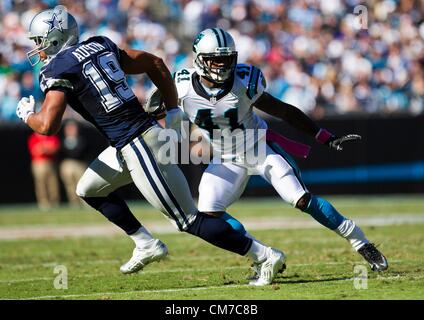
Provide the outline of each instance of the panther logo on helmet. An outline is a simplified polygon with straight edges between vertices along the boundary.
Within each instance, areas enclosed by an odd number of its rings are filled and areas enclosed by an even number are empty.
[[[219,28],[211,28],[203,31],[195,38],[193,45],[193,49],[194,59],[193,64],[198,74],[203,77],[214,83],[221,84],[229,80],[233,77],[234,72],[237,62],[237,53],[234,41],[231,35],[227,32]]]

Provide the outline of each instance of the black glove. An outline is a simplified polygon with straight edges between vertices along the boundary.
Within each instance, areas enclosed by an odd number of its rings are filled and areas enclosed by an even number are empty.
[[[331,148],[335,149],[335,150],[339,151],[343,150],[342,144],[345,142],[359,140],[361,139],[361,136],[356,134],[347,134],[349,135],[341,136],[341,137],[333,135],[324,143]]]

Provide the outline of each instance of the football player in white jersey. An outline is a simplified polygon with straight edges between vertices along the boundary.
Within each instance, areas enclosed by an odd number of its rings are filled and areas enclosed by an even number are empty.
[[[342,150],[343,142],[361,139],[359,135],[348,135],[339,137],[320,127],[296,107],[280,101],[265,91],[266,82],[260,69],[254,66],[245,64],[237,64],[237,53],[234,41],[229,33],[219,28],[203,30],[196,38],[193,44],[194,68],[182,69],[174,75],[178,92],[179,110],[168,110],[166,118],[167,126],[172,127],[179,124],[183,116],[199,127],[203,135],[210,143],[214,151],[214,158],[208,166],[203,175],[199,187],[199,210],[215,216],[225,216],[230,225],[234,220],[226,211],[227,207],[238,200],[245,188],[251,174],[259,175],[272,185],[284,201],[309,214],[321,224],[349,241],[353,248],[364,257],[373,271],[382,271],[388,268],[387,259],[373,244],[368,241],[363,232],[353,221],[344,217],[326,200],[310,193],[301,178],[298,167],[288,153],[298,154],[300,145],[289,144],[283,137],[267,129],[267,123],[253,111],[253,107],[285,121],[295,128],[335,150]],[[261,161],[251,164],[246,156],[252,148],[260,148],[261,143],[265,151],[265,156]],[[222,138],[234,137],[237,143],[223,144]],[[246,232],[241,224],[235,221],[240,232]],[[248,131],[256,133],[253,140],[248,138]]]

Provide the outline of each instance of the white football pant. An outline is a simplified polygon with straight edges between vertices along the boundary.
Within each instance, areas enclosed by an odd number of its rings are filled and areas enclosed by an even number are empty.
[[[259,175],[272,185],[284,201],[294,206],[303,195],[308,192],[300,177],[300,173],[294,160],[286,153],[282,150],[275,147],[272,143],[268,143],[266,147],[266,156],[263,162],[259,164],[251,165],[246,163],[228,162],[223,162],[219,164],[210,163],[203,175],[199,187],[199,200],[198,207],[200,211],[207,212],[212,212],[225,211],[233,203],[239,199],[245,188],[251,175]]]
[[[180,231],[186,230],[195,219],[198,211],[193,201],[189,187],[183,174],[176,164],[162,164],[157,158],[160,147],[167,142],[158,140],[158,135],[162,129],[158,126],[153,126],[121,149],[120,153],[114,147],[109,147],[100,154],[90,165],[80,180],[77,187],[77,194],[82,197],[104,197],[119,188],[133,182],[149,203],[162,212]]]

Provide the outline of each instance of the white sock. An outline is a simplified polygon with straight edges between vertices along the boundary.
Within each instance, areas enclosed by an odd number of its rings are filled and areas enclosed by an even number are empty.
[[[257,239],[252,235],[248,232],[246,230],[245,235],[245,236],[253,240],[254,241],[258,242],[260,244],[264,245],[262,242]]]
[[[247,251],[247,256],[248,256],[253,259],[254,262],[263,262],[266,258],[266,252],[267,246],[263,245],[263,244],[256,240],[254,240],[253,239],[252,244],[248,252]]]
[[[346,219],[346,220],[342,222],[340,226],[335,230],[334,230],[336,233],[349,241],[354,249],[357,251],[364,245],[370,242],[368,240],[365,236],[362,230],[356,225],[354,221]]]
[[[136,246],[139,248],[149,247],[154,240],[155,240],[152,236],[147,229],[142,226],[141,226],[139,230],[134,233],[135,234],[130,235],[131,239],[135,242]]]

